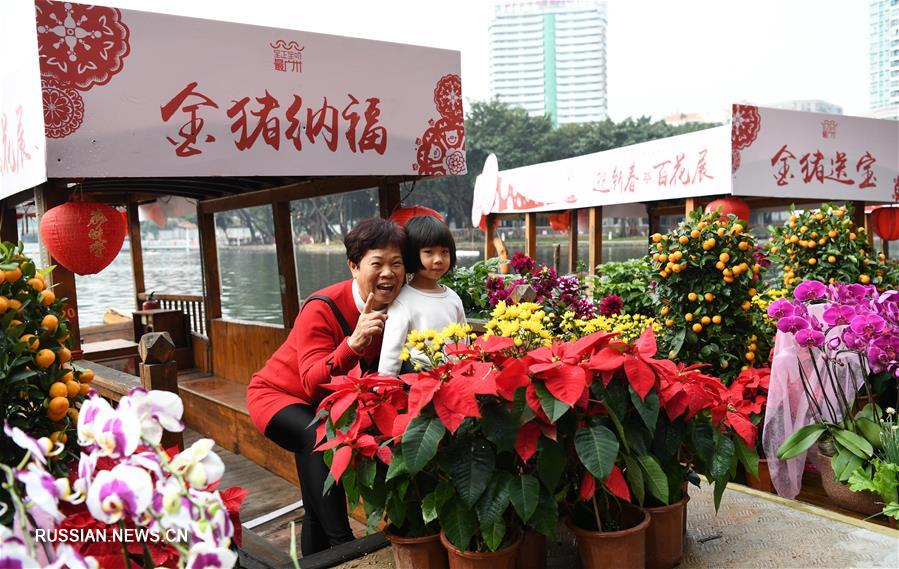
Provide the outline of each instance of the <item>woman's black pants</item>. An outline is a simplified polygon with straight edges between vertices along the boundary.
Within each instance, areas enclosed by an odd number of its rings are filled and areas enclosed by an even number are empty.
[[[315,415],[315,407],[295,403],[279,411],[270,421],[264,435],[283,448],[294,453],[305,511],[301,532],[301,549],[304,557],[339,544],[354,540],[348,519],[345,494],[340,484],[335,484],[327,495],[323,495],[324,483],[330,471],[324,462],[322,453],[312,452],[315,445],[315,426],[309,426]]]

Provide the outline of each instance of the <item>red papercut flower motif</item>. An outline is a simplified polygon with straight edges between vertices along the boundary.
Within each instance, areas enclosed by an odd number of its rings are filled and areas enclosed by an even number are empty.
[[[442,118],[435,122],[427,129],[421,139],[417,139],[416,163],[413,167],[422,175],[446,175],[451,172],[454,163],[459,173],[465,172],[464,154],[461,155],[461,161],[455,157],[453,164],[449,164],[449,158],[457,153],[464,153],[464,127],[463,122]]]
[[[80,90],[88,90],[94,86],[107,84],[123,67],[123,61],[130,51],[128,29],[122,21],[119,9],[72,3],[52,2],[45,0],[38,0],[36,4],[37,33],[42,75],[51,77]]]
[[[732,144],[733,148],[741,149],[750,146],[757,138],[760,128],[760,115],[756,106],[744,105],[733,105],[732,133]]]
[[[466,162],[464,153],[460,151],[455,151],[448,156],[446,162],[450,175],[458,175],[466,173]]]
[[[439,81],[434,92],[434,100],[437,110],[440,114],[444,118],[458,122],[462,120],[463,113],[462,100],[461,80],[459,76],[454,74],[449,74],[442,77]]]
[[[73,133],[82,125],[84,117],[84,102],[79,92],[74,89],[67,87],[58,81],[45,77],[42,81],[42,93],[45,127],[45,133],[48,138],[63,138]]]
[[[736,172],[739,168],[741,164],[741,155],[740,150],[734,147],[732,150],[732,172]]]

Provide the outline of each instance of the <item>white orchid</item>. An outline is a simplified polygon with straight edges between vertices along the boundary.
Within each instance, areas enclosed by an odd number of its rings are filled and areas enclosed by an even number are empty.
[[[181,420],[183,413],[183,403],[179,396],[171,392],[155,390],[150,392],[142,388],[133,388],[128,396],[122,398],[117,411],[134,413],[140,425],[142,438],[151,445],[159,445],[164,430],[175,432],[180,432],[184,430],[184,424]]]
[[[219,493],[190,489],[189,494],[191,502],[194,506],[193,518],[190,523],[190,527],[193,543],[204,541],[220,547],[228,547],[234,532],[234,528],[224,504]]]
[[[4,433],[11,438],[16,445],[31,453],[32,458],[45,465],[47,456],[51,455],[54,450],[53,445],[49,438],[45,437],[35,439],[30,436],[17,427],[11,427],[8,423],[4,423]]]
[[[193,545],[189,552],[186,569],[210,569],[229,568],[234,566],[237,560],[237,556],[226,547],[216,547],[215,545],[205,542],[200,542]]]
[[[114,524],[125,518],[137,518],[147,510],[152,500],[153,489],[151,477],[145,470],[129,465],[119,464],[111,470],[98,472],[88,492],[86,501],[88,509],[94,518],[108,524]]]
[[[200,439],[173,458],[171,465],[174,470],[182,475],[193,488],[204,488],[220,480],[224,473],[224,463],[212,449],[215,443],[212,439]]]
[[[13,534],[7,527],[0,525],[0,567],[19,567],[23,568],[36,567],[41,566],[38,562],[29,552],[28,548],[23,540]]]
[[[99,569],[99,564],[95,558],[90,556],[84,557],[70,545],[63,543],[56,547],[57,560],[47,568],[49,569]]]

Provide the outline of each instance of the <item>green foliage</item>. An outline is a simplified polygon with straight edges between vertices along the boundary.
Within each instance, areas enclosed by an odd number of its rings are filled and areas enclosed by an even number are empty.
[[[594,279],[594,299],[598,302],[603,298],[613,294],[618,296],[622,299],[624,306],[623,312],[627,314],[640,314],[648,316],[653,316],[653,307],[651,299],[648,293],[652,270],[649,256],[638,259],[634,259],[622,262],[605,262],[597,267],[597,275]]]
[[[485,284],[486,279],[491,275],[499,272],[500,262],[497,257],[485,260],[479,260],[470,267],[457,267],[442,277],[439,282],[455,291],[462,301],[466,313],[469,317],[478,318],[487,318],[490,312],[489,297]]]

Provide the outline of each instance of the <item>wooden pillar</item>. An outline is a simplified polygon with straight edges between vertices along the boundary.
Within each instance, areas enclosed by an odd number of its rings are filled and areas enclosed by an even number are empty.
[[[579,209],[570,210],[569,219],[568,242],[569,249],[568,262],[568,269],[570,273],[574,273],[577,269],[578,259],[578,219]]]
[[[384,180],[379,185],[379,204],[380,216],[385,219],[389,217],[396,208],[400,206],[400,186],[398,182]]]
[[[494,244],[495,230],[494,225],[497,219],[496,214],[487,214],[485,222],[485,244],[484,248],[485,260],[496,256],[497,252]]]
[[[647,207],[648,221],[648,237],[651,242],[651,236],[655,234],[660,232],[661,226],[660,222],[660,218],[655,207],[649,206]]]
[[[56,265],[55,269],[49,274],[49,279],[57,299],[66,298],[65,308],[63,312],[68,321],[68,326],[71,343],[70,347],[73,359],[78,359],[82,357],[75,274],[60,264],[56,259],[52,258],[45,246],[41,242],[39,266],[44,267]],[[37,223],[47,211],[68,201],[69,193],[64,181],[51,180],[34,188],[35,201],[37,210]]]
[[[127,206],[127,213],[131,261],[135,290],[135,301],[137,310],[141,308],[141,303],[139,296],[146,291],[144,272],[141,235],[139,217],[138,204],[130,200]]]
[[[688,216],[692,212],[699,207],[698,199],[690,197],[685,199],[685,217]]]
[[[602,234],[603,208],[599,206],[589,208],[589,243],[588,250],[589,274],[596,274],[596,267],[602,263]]]
[[[18,232],[15,206],[8,202],[0,199],[0,242],[7,242],[18,243]]]
[[[142,387],[148,390],[158,390],[171,392],[178,395],[179,391],[177,377],[178,373],[177,364],[174,358],[175,347],[168,332],[147,333],[139,339],[138,351],[141,361],[139,365],[139,374]],[[184,450],[183,436],[181,432],[174,432],[164,431],[162,437],[161,444],[164,449],[176,446],[180,449]]]
[[[537,241],[537,214],[534,212],[525,213],[525,254],[532,258],[536,259],[537,247],[536,239]]]
[[[279,275],[283,322],[285,328],[291,328],[299,312],[299,295],[295,262],[293,229],[289,202],[276,202],[272,204],[276,247],[276,253]]]
[[[208,336],[211,332],[211,321],[222,317],[220,272],[217,254],[216,233],[214,213],[203,212],[202,202],[198,205],[197,212],[198,230],[200,242],[201,266],[203,278],[205,305],[205,323]]]

